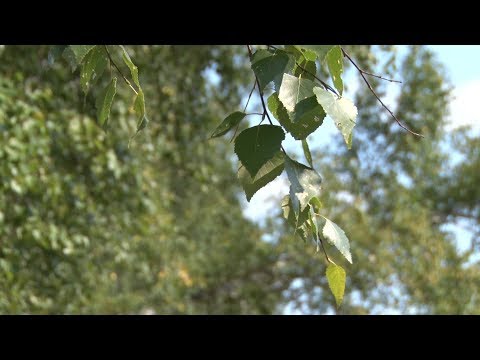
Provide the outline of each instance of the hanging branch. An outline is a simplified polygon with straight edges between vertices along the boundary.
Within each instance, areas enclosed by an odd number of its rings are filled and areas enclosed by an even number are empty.
[[[258,78],[256,74],[255,73],[255,77],[257,86],[263,109],[263,113],[262,122],[266,116],[268,120],[271,125],[273,125],[273,123],[268,112],[267,107],[265,103],[263,91],[261,89],[260,83]],[[247,47],[248,52],[250,61],[253,55],[250,45],[246,45]],[[285,150],[284,150],[283,146],[281,146],[281,150],[286,154]]]
[[[384,108],[388,111],[391,116],[397,123],[400,127],[412,134],[419,137],[423,138],[424,136],[411,130],[403,124],[401,122],[388,107],[387,107],[376,93],[368,80],[365,76],[366,75],[371,75],[376,76],[372,74],[364,72],[346,52],[342,47],[342,51],[344,55],[350,62],[358,71],[369,89],[383,107]],[[392,80],[384,79],[390,81]]]

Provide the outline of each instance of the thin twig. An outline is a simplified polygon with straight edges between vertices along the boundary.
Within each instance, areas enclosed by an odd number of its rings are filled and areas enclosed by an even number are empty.
[[[255,90],[257,83],[258,82],[254,81],[254,84],[249,94],[246,105],[245,104],[244,112],[246,112],[246,110],[249,104],[251,96],[252,96],[254,90]]]
[[[364,73],[348,54],[347,54],[343,48],[342,47],[342,51],[344,55],[352,64],[359,72],[365,83],[369,89],[383,107],[388,111],[391,116],[397,123],[400,127],[412,134],[416,136],[421,137],[423,138],[424,136],[411,130],[400,122],[400,121],[388,107],[387,107],[376,93],[368,80],[365,76]]]
[[[122,72],[115,62],[114,62],[106,45],[104,45],[104,48],[106,52],[110,62],[110,64],[114,66],[120,75],[129,87],[133,90],[136,95],[138,95],[138,93],[136,89],[134,88],[130,82]]]
[[[267,109],[263,95],[263,91],[261,89],[260,83],[258,78],[255,73],[255,77],[262,105],[264,112],[264,116],[266,116],[270,124],[273,125],[273,123],[268,113]],[[248,50],[248,52],[250,59],[251,59],[253,55],[250,45],[246,45]],[[281,150],[286,154],[285,150],[284,150],[283,146],[281,146]]]
[[[250,99],[257,84],[256,80],[255,82],[254,80],[254,84],[250,92],[243,112],[245,113],[249,103]],[[236,127],[235,131],[230,141],[230,143],[233,141],[238,131],[240,124],[240,122]],[[262,115],[264,115],[259,113],[254,113],[252,114]],[[249,115],[251,114],[246,114]]]
[[[362,69],[357,65],[357,67],[356,65],[357,70],[366,75],[367,75],[381,79],[386,81],[398,83],[402,83],[402,81],[397,80],[388,78],[368,72]],[[350,61],[351,63],[351,58],[347,55],[344,49],[342,47],[342,51],[345,57],[347,57]]]
[[[401,83],[403,82],[398,80],[382,77],[382,76],[367,72],[362,69],[360,69],[362,73],[366,74],[367,75],[381,79],[387,81],[397,83]]]

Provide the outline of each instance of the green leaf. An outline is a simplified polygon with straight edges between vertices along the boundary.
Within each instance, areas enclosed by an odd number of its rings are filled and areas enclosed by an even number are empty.
[[[315,83],[311,80],[299,78],[285,73],[283,77],[278,96],[279,99],[283,104],[287,110],[287,111],[292,112],[295,110],[295,106],[301,101],[305,99],[314,95],[313,90]]]
[[[318,103],[322,106],[325,111],[333,120],[338,129],[341,131],[347,145],[348,149],[351,149],[352,143],[352,132],[355,125],[355,121],[357,114],[357,109],[353,103],[350,100],[343,97],[338,99],[335,95],[319,87],[315,87],[313,91],[316,95]]]
[[[279,50],[273,52],[263,49],[259,49],[253,55],[251,61],[251,66],[260,83],[260,89],[262,92],[267,84],[274,80],[279,87],[279,83],[282,79],[283,73],[285,73],[288,66],[289,60],[288,54],[283,51]]]
[[[124,46],[120,45],[122,52],[122,59],[129,69],[132,77],[133,81],[137,87],[137,92],[136,97],[134,103],[134,109],[137,116],[137,129],[135,135],[129,140],[132,140],[140,131],[146,127],[148,123],[148,119],[146,116],[145,103],[145,99],[143,91],[140,85],[139,78],[138,67],[134,64]]]
[[[343,81],[341,77],[343,70],[343,53],[340,46],[336,45],[327,54],[326,58],[327,64],[335,87],[339,92],[341,96],[343,92]]]
[[[116,87],[117,79],[118,78],[114,77],[109,84],[96,100],[97,113],[97,117],[99,124],[105,128],[108,124],[108,121],[113,100],[116,93]]]
[[[82,62],[87,53],[95,47],[95,45],[70,45],[70,48],[73,52],[74,53],[78,64]]]
[[[321,216],[325,219],[325,223],[323,227],[322,234],[325,239],[339,250],[342,255],[346,258],[348,262],[352,263],[352,257],[351,257],[349,240],[346,235],[344,231],[336,224],[330,220],[323,216]]]
[[[242,119],[244,119],[246,115],[244,112],[237,111],[227,116],[222,122],[215,130],[211,136],[211,138],[219,137],[225,134],[240,123]]]
[[[317,58],[317,54],[313,51],[308,49],[301,49],[301,51],[303,55],[305,60],[311,62],[315,62]]]
[[[307,241],[308,229],[307,223],[309,215],[309,210],[307,207],[304,211],[300,212],[298,218],[294,210],[292,212],[292,203],[289,195],[287,195],[282,199],[281,206],[283,211],[283,215],[287,222],[294,230],[294,235],[298,235],[302,240]]]
[[[293,123],[291,119],[291,115],[286,109],[281,102],[278,97],[278,93],[274,92],[268,99],[267,104],[270,111],[273,115],[286,130],[291,133],[295,131]]]
[[[293,120],[296,125],[301,125],[304,129],[303,133],[313,128],[316,129],[322,124],[324,119],[326,115],[323,107],[319,105],[317,101],[315,95],[299,102],[295,107],[295,111],[293,115]]]
[[[256,192],[279,176],[283,172],[285,159],[284,155],[282,151],[278,151],[273,158],[267,161],[261,168],[253,179],[252,178],[249,173],[243,165],[241,165],[238,171],[238,177],[244,190],[246,195],[247,201],[249,201]]]
[[[108,63],[108,59],[105,52],[103,48],[99,46],[95,46],[85,57],[85,61],[83,62],[82,69],[80,75],[80,79],[82,90],[87,93],[90,85],[94,83],[103,73]]]
[[[277,152],[280,151],[281,143],[285,138],[285,134],[280,126],[268,125],[259,125],[247,129],[241,132],[235,140],[235,146],[234,150],[242,164],[245,166],[252,178],[256,177],[258,171],[266,164],[268,160],[272,159]]]
[[[346,281],[346,273],[344,269],[340,266],[330,263],[327,267],[326,272],[327,280],[331,291],[334,296],[337,305],[337,309],[341,304],[343,299]]]
[[[286,51],[290,54],[294,55],[296,61],[303,60],[312,61],[316,61],[317,57],[317,55],[313,50],[302,48],[301,46],[297,45],[284,45],[285,51]]]
[[[268,107],[270,111],[285,129],[297,140],[303,140],[320,126],[322,125],[325,114],[324,110],[317,102],[315,96],[301,101],[297,104],[295,113],[288,112],[279,99],[277,93],[273,93],[268,100]]]
[[[288,45],[284,47],[289,53],[293,55],[294,59],[294,63],[292,66],[292,74],[297,77],[301,77],[303,79],[308,79],[314,81],[317,70],[316,63],[317,54],[310,50],[300,49],[298,46]]]
[[[134,82],[140,90],[140,84],[139,80],[138,69],[131,59],[128,53],[123,45],[120,45],[121,48],[123,52],[122,53],[122,57],[124,61],[124,62],[128,67],[130,71],[132,78]]]
[[[311,153],[309,149],[309,146],[307,141],[305,140],[307,139],[303,139],[302,142],[302,146],[304,153],[306,159],[310,166],[313,168],[313,163]]]
[[[318,197],[312,197],[309,202],[311,207],[312,207],[314,212],[317,214],[318,214],[320,210],[323,206],[321,202]]]
[[[328,53],[334,46],[335,45],[296,45],[296,47],[303,49],[310,50],[316,53],[320,61],[323,61]]]
[[[320,175],[313,169],[295,161],[286,156],[285,163],[285,167],[291,185],[290,188],[290,196],[295,213],[297,214],[305,209],[308,205],[311,198],[320,194],[322,180]]]
[[[295,64],[293,71],[293,75],[300,78],[305,79],[312,81],[314,81],[317,70],[316,64],[315,61],[309,61],[305,59],[301,59],[303,60],[298,61],[298,64]]]
[[[139,91],[135,99],[133,107],[137,117],[137,129],[136,131],[137,133],[146,127],[148,123],[148,120],[146,116],[145,103],[144,94],[140,87]]]
[[[63,51],[63,57],[67,60],[70,65],[72,69],[73,72],[83,60],[90,50],[91,50],[96,46],[94,45],[71,45]]]

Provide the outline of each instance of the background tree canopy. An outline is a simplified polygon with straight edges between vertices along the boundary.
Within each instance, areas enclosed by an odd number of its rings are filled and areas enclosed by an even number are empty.
[[[132,101],[132,89],[119,77],[115,86],[115,101],[98,103],[98,98],[108,99],[110,76],[87,79],[83,67],[72,71],[63,59],[52,62],[51,46],[6,46],[0,49],[0,254],[0,313],[103,313],[256,314],[281,313],[286,305],[304,312],[369,313],[380,308],[423,313],[479,313],[480,267],[473,257],[476,243],[469,252],[460,252],[445,224],[464,218],[477,233],[480,214],[478,180],[480,137],[468,129],[445,133],[445,123],[451,88],[439,63],[425,47],[411,47],[400,64],[393,47],[349,46],[344,47],[363,70],[402,79],[395,112],[405,125],[424,134],[423,139],[408,135],[383,111],[367,88],[360,87],[355,101],[358,111],[353,141],[339,137],[342,146],[311,148],[311,159],[303,160],[303,151],[290,153],[298,162],[313,164],[323,177],[321,201],[331,219],[342,226],[350,238],[353,265],[346,262],[326,244],[328,253],[347,270],[347,288],[342,306],[338,311],[324,275],[327,263],[319,252],[296,236],[279,211],[263,227],[248,220],[242,214],[245,184],[237,180],[238,165],[230,136],[209,139],[216,128],[231,112],[242,110],[255,79],[245,46],[129,46],[125,48],[139,70],[140,87],[130,84],[145,99]],[[290,100],[278,89],[278,103],[274,96],[267,102],[272,115]],[[98,61],[89,53],[92,69],[115,72],[109,64]],[[251,65],[256,74],[265,74],[271,67],[262,68],[266,56]],[[385,92],[385,83],[372,77],[371,84],[380,96]],[[340,92],[350,85],[333,77],[328,82]],[[250,122],[229,119],[240,126],[238,134],[248,127]],[[130,136],[145,125],[148,117],[148,126],[129,143]],[[134,73],[126,61],[120,69],[126,74]],[[328,67],[314,70],[328,80]],[[312,69],[313,59],[297,66]],[[105,117],[100,110],[111,105],[110,115]],[[110,55],[121,64],[121,52]],[[289,132],[296,138],[304,137],[295,130]],[[259,101],[250,105],[262,111]],[[252,127],[260,121],[249,117]],[[277,55],[274,65],[284,60]]]

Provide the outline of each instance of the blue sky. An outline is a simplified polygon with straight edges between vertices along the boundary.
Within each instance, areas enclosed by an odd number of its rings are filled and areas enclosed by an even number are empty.
[[[446,66],[453,82],[459,86],[472,81],[480,79],[480,68],[478,65],[480,58],[480,46],[476,45],[433,45],[428,47],[436,52],[440,59]]]

